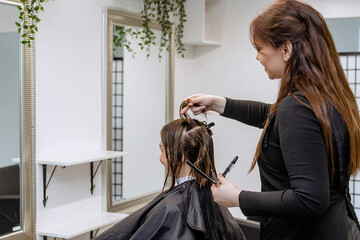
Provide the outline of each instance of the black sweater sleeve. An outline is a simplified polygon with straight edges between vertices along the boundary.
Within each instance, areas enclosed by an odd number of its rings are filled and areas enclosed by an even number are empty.
[[[285,186],[277,191],[257,192],[242,191],[239,197],[239,201],[241,209],[245,215],[283,217],[287,218],[298,217],[319,217],[325,212],[329,204],[329,176],[327,162],[326,152],[320,125],[313,111],[298,102],[292,97],[287,97],[279,105],[276,114],[274,127],[278,135],[278,139],[283,159],[288,176],[289,186]],[[276,177],[269,179],[277,183]],[[271,155],[267,157],[271,160]],[[274,158],[273,161],[279,161]]]
[[[236,120],[237,120],[245,124],[260,128],[262,128],[271,107],[271,104],[266,104],[261,102],[242,100],[235,100],[230,98],[226,98],[226,103],[225,107],[224,112],[222,116]]]

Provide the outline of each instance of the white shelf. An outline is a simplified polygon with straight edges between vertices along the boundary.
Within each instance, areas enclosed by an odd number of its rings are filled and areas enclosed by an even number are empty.
[[[186,1],[185,6],[186,15],[187,15],[185,24],[184,25],[184,32],[183,43],[189,45],[208,45],[217,46],[221,45],[224,13],[224,2],[221,0],[193,0],[189,1]]]
[[[43,227],[43,228],[39,227],[38,232],[39,235],[48,237],[68,239],[82,234],[87,233],[100,228],[106,226],[116,223],[128,216],[127,214],[112,213],[106,212],[101,212],[95,214],[84,216],[77,219],[72,219],[71,215],[68,218],[69,221],[52,222],[52,226]]]
[[[119,157],[123,156],[127,154],[127,152],[115,151],[89,151],[91,152],[78,153],[65,156],[55,156],[48,157],[45,159],[37,159],[37,163],[40,164],[47,165],[51,165],[68,166],[81,164],[91,162],[102,160]]]

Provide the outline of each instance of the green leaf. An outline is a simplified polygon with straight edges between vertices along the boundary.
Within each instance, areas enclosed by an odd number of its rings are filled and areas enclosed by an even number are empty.
[[[21,6],[17,6],[17,8],[21,11],[22,11],[22,7]]]
[[[28,42],[24,40],[25,41],[21,41],[22,44],[26,44]]]
[[[27,34],[25,32],[21,37],[23,38],[27,36]]]
[[[35,40],[35,38],[34,37],[30,37],[30,40]]]
[[[25,0],[21,0],[22,3],[25,3],[27,1]]]
[[[16,26],[20,27],[22,25],[20,23],[16,22],[15,21]]]
[[[18,32],[20,35],[21,29],[21,28],[18,28]]]
[[[40,10],[40,6],[36,6],[34,9],[35,11],[39,11]]]

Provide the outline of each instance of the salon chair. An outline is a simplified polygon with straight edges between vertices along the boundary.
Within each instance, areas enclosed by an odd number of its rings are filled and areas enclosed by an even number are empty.
[[[245,236],[247,240],[259,240],[260,238],[260,223],[256,221],[253,220],[243,219],[236,218],[236,222],[237,221]]]
[[[18,164],[17,164],[1,168],[0,169],[0,234],[13,232],[13,228],[19,226],[20,220],[20,169]]]

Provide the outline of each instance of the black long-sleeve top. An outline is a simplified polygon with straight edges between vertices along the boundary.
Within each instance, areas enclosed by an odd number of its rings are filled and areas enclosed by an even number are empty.
[[[343,157],[335,156],[335,179],[330,180],[331,173],[328,168],[326,151],[320,124],[313,111],[290,95],[280,102],[274,115],[268,116],[271,105],[259,102],[235,100],[227,98],[226,107],[222,115],[256,127],[262,128],[265,121],[269,116],[270,122],[266,131],[261,140],[261,149],[258,163],[261,180],[261,192],[242,191],[239,196],[239,204],[242,211],[246,216],[261,216],[261,239],[346,239],[346,207],[350,204],[345,197],[348,186],[349,149],[347,128],[339,114],[335,110],[331,116],[331,121],[335,127],[335,131],[343,137],[338,142]],[[340,185],[339,165],[345,167],[346,176],[343,177]],[[300,95],[296,97],[303,102],[308,103],[304,96]],[[334,150],[337,147],[334,139]]]

